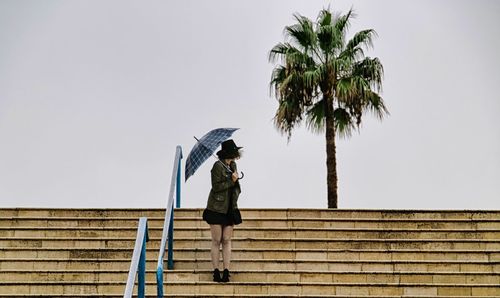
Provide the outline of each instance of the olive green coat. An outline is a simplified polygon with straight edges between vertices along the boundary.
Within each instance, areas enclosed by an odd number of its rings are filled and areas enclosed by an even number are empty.
[[[238,181],[234,182],[231,180],[232,173],[225,168],[221,161],[214,162],[211,172],[211,181],[212,187],[209,194],[207,205],[207,209],[224,214],[228,212],[229,204],[229,200],[232,199],[232,209],[238,209],[237,202],[241,189]],[[237,172],[237,167],[235,162],[231,162],[230,167],[233,172]]]

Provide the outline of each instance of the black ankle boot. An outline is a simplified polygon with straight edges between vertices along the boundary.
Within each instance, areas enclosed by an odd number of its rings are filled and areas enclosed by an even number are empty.
[[[220,282],[222,281],[221,278],[219,269],[214,269],[213,274],[213,281],[216,282]]]
[[[229,280],[230,274],[228,269],[224,269],[222,278],[222,282],[229,282]]]

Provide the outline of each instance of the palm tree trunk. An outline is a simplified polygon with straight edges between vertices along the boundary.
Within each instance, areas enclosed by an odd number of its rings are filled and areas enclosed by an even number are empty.
[[[338,208],[337,182],[336,155],[335,133],[335,129],[333,111],[334,111],[333,104],[333,99],[327,99],[326,118],[326,154],[327,158],[326,162],[327,166],[327,188],[328,204],[328,208]]]

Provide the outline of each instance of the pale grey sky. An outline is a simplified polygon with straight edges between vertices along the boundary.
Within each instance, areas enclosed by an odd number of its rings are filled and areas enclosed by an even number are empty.
[[[368,116],[360,133],[347,140],[338,140],[339,204],[340,208],[500,209],[500,55],[500,1],[255,1],[0,1],[0,206],[77,207],[164,207],[168,193],[176,145],[182,145],[186,157],[197,137],[216,127],[241,127],[234,137],[237,144],[246,148],[238,167],[246,173],[239,207],[326,207],[325,136],[312,134],[304,128],[295,131],[290,143],[275,130],[271,121],[277,104],[270,96],[268,83],[273,65],[267,62],[268,51],[283,38],[283,28],[293,23],[292,14],[296,12],[315,19],[319,10],[330,5],[333,10],[346,12],[352,5],[359,16],[352,22],[351,33],[367,28],[375,29],[379,36],[368,56],[379,56],[385,68],[383,96],[392,115],[381,123]],[[184,207],[204,207],[210,186],[209,173],[213,160],[209,160],[182,186]]]

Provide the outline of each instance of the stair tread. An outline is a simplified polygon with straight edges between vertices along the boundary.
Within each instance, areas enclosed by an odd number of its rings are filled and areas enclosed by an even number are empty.
[[[435,287],[498,287],[498,284],[486,284],[478,283],[474,284],[456,283],[427,283],[423,282],[407,283],[403,282],[399,283],[389,282],[383,282],[379,283],[369,282],[365,283],[355,282],[350,283],[344,282],[280,282],[266,281],[260,282],[246,281],[244,282],[232,281],[227,284],[240,285],[254,286],[261,285],[271,285],[300,286],[306,285],[321,286],[378,286],[385,285],[401,287],[401,286],[416,287],[425,287],[423,286]],[[19,284],[30,285],[42,285],[65,284],[71,285],[72,284],[82,284],[80,285],[89,284],[115,284],[119,285],[126,284],[126,280],[122,281],[0,281],[0,284],[6,285],[9,284],[15,285]],[[224,287],[224,284],[215,283],[212,281],[165,281],[165,284],[174,285],[210,285]],[[146,281],[146,285],[156,285],[156,282],[152,281]]]
[[[500,239],[420,239],[416,238],[408,239],[397,238],[379,239],[364,238],[360,239],[342,238],[326,238],[322,237],[318,238],[288,237],[271,237],[273,238],[263,237],[240,236],[231,238],[233,241],[244,240],[256,240],[277,241],[281,241],[285,240],[290,241],[353,241],[384,242],[388,241],[399,242],[413,242],[417,241],[436,242],[500,242]],[[114,240],[135,240],[135,237],[80,237],[76,239],[73,237],[46,237],[36,236],[34,237],[30,236],[26,237],[20,236],[4,236],[1,240],[73,240],[75,241],[80,240],[84,241],[93,240],[97,241]],[[212,239],[208,236],[203,236],[201,237],[176,237],[175,240],[200,240],[207,241]],[[159,237],[150,237],[148,241],[158,241],[162,239]]]
[[[488,254],[495,253],[500,253],[500,250],[490,249],[472,249],[468,250],[464,249],[451,250],[413,249],[355,249],[356,248],[348,249],[331,249],[327,248],[323,249],[287,248],[232,248],[233,252],[237,251],[262,252],[332,252],[375,253],[434,253],[438,254],[457,253],[463,254],[474,253]],[[38,251],[69,251],[73,250],[80,251],[96,251],[94,250],[103,251],[133,251],[132,247],[127,248],[115,247],[0,247],[0,250],[18,250],[23,251],[27,250],[29,251],[33,250]],[[174,252],[179,251],[210,251],[210,248],[206,247],[207,248],[174,248]],[[158,251],[158,248],[147,247],[147,251]]]
[[[426,298],[437,297],[434,295],[431,296],[427,295],[370,295],[341,295],[343,294],[335,295],[328,295],[316,294],[312,295],[304,294],[231,294],[208,294],[169,294],[169,297],[280,297],[284,298],[301,297],[333,298],[402,298],[400,297],[409,298]],[[114,297],[120,298],[124,295],[114,294],[56,294],[58,295],[50,294],[4,294],[0,293],[0,297],[48,297],[52,298],[57,297]],[[465,297],[470,298],[490,298],[493,296],[479,296],[475,295],[459,296],[439,295],[440,298],[461,298]],[[157,294],[151,295],[146,294],[145,297],[157,298]]]
[[[436,272],[420,271],[393,271],[389,272],[385,271],[341,271],[319,270],[303,270],[299,269],[295,270],[289,270],[285,269],[281,270],[263,269],[257,270],[231,270],[232,273],[281,273],[288,274],[292,273],[321,274],[350,275],[354,274],[365,275],[375,274],[386,275],[464,275],[485,275],[500,276],[500,272],[481,272],[471,271],[467,272],[443,271]],[[4,272],[9,273],[14,273],[18,272],[23,273],[128,273],[129,269],[102,269],[98,270],[90,269],[71,270],[51,269],[0,269],[0,273]],[[213,269],[174,269],[163,272],[164,274],[187,273],[212,273]],[[156,270],[146,270],[147,273],[152,273],[156,274]]]
[[[452,229],[430,228],[426,228],[412,229],[408,228],[404,229],[388,228],[337,228],[333,227],[327,228],[297,227],[267,227],[237,227],[233,230],[238,231],[256,230],[261,231],[336,231],[340,232],[344,231],[351,232],[358,232],[356,231],[365,232],[384,232],[388,233],[393,232],[460,232],[466,233],[483,232],[500,232],[500,229],[484,229],[480,228],[474,229]],[[15,226],[13,227],[0,227],[0,230],[86,230],[95,230],[99,231],[104,230],[109,230],[113,231],[118,230],[129,230],[135,232],[138,226],[120,227],[66,227],[62,226],[58,227],[57,226],[43,227],[21,227]],[[185,230],[189,231],[194,230],[210,231],[210,227],[206,227],[174,227],[174,230]],[[148,230],[163,230],[163,227],[148,227]]]
[[[360,218],[356,217],[342,218],[315,218],[294,216],[290,218],[276,217],[245,217],[244,220],[255,221],[339,221],[343,222],[347,221],[376,222],[440,222],[468,222],[472,223],[477,222],[500,222],[500,218]],[[103,222],[108,221],[114,221],[125,220],[129,221],[133,220],[138,222],[138,217],[126,217],[122,216],[106,217],[71,216],[63,216],[57,217],[53,216],[49,217],[43,216],[0,216],[0,220],[15,220],[24,221],[22,220],[59,221],[70,220],[81,221],[90,220]],[[201,216],[192,217],[192,216],[174,216],[175,220],[181,220],[185,221],[190,220],[194,220],[204,222]],[[148,221],[164,221],[164,217],[152,216],[148,216]]]
[[[436,213],[459,212],[488,213],[500,213],[500,210],[469,209],[368,209],[370,208],[364,209],[363,208],[357,209],[344,208],[340,209],[326,208],[281,208],[241,208],[241,210],[264,211],[286,211],[290,210],[295,211],[317,211],[319,210],[329,212],[389,212],[408,213],[421,212]],[[160,207],[156,208],[114,208],[116,207],[108,208],[101,208],[59,207],[2,207],[2,210],[36,210],[34,211],[42,210],[61,211],[65,210],[100,211],[141,211],[145,212],[150,211],[165,211],[165,208]],[[198,211],[202,210],[205,208],[187,207],[182,207],[175,210]]]
[[[500,260],[496,261],[484,260],[412,260],[414,259],[406,260],[362,260],[340,259],[285,259],[287,258],[279,259],[250,259],[232,258],[231,262],[244,262],[267,263],[271,262],[282,263],[293,262],[330,263],[379,263],[383,264],[388,263],[427,263],[431,264],[440,263],[463,264],[492,264],[490,265],[500,264]],[[31,262],[35,261],[40,262],[54,262],[52,261],[61,262],[130,262],[130,258],[75,258],[71,259],[65,258],[3,258],[4,261],[12,261]],[[176,258],[175,262],[210,262],[211,258]],[[157,262],[157,259],[150,259],[146,262]]]

